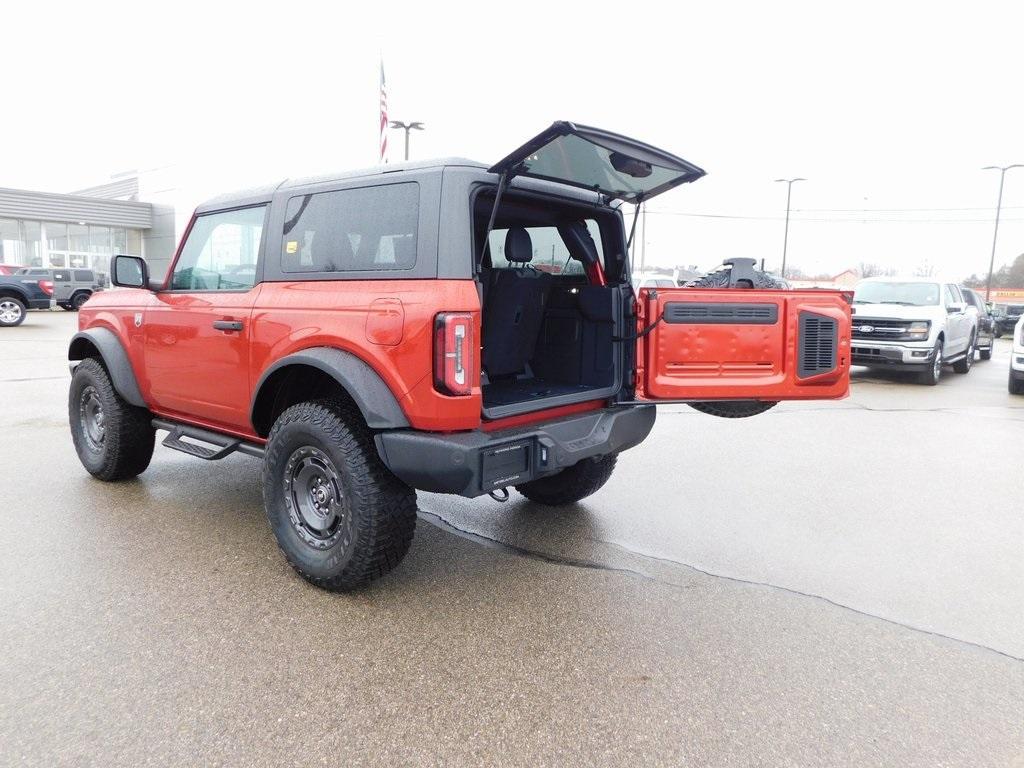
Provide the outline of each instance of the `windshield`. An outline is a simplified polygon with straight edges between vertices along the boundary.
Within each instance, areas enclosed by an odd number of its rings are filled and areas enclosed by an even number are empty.
[[[1007,306],[1007,314],[1012,315],[1017,315],[1024,314],[1024,305],[1012,304]]]
[[[938,283],[898,282],[865,282],[858,285],[855,290],[854,303],[867,303],[894,304],[912,306],[929,306],[939,304],[940,291]]]

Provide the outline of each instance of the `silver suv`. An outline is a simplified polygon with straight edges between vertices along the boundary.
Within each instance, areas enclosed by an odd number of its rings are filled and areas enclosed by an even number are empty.
[[[851,344],[853,364],[874,367],[896,367],[917,372],[921,383],[931,385],[938,383],[943,364],[951,364],[957,373],[967,374],[972,366],[978,331],[978,312],[969,306],[956,283],[938,281],[934,278],[901,278],[883,277],[861,280],[855,288]]]
[[[64,309],[70,311],[78,311],[95,292],[102,290],[105,283],[105,275],[89,269],[72,268],[68,269],[54,268],[24,268],[15,273],[19,275],[26,275],[49,279],[53,282],[53,302]]]

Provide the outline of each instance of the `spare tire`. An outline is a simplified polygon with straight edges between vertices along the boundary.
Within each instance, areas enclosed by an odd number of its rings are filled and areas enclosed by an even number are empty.
[[[785,283],[762,271],[750,268],[743,270],[743,276],[737,278],[734,285],[733,276],[734,264],[727,263],[713,270],[700,278],[687,282],[685,287],[708,288],[726,288],[733,287],[740,288],[773,289],[787,288]]]
[[[744,400],[742,401],[711,401],[687,403],[693,408],[703,413],[724,418],[744,418],[760,414],[777,405],[777,401],[764,401]]]

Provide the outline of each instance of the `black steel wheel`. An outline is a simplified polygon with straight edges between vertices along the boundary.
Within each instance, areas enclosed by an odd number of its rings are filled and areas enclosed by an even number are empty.
[[[106,481],[115,481],[135,477],[148,467],[154,451],[155,433],[148,410],[130,405],[115,390],[106,371],[98,360],[92,358],[82,361],[75,369],[69,393],[69,419],[73,443],[82,464],[93,476]]]
[[[0,326],[4,326],[11,327],[19,325],[24,321],[26,314],[26,308],[25,304],[15,297],[9,296],[0,296]]]
[[[371,434],[354,405],[327,400],[300,403],[284,411],[271,429],[264,461],[263,491],[266,514],[280,549],[291,566],[310,583],[331,591],[349,591],[380,577],[398,565],[411,546],[416,520],[416,492],[396,478],[381,461]]]

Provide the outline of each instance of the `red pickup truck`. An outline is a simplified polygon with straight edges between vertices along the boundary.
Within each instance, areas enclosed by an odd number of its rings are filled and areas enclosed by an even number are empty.
[[[305,578],[326,589],[347,590],[391,570],[409,549],[416,518],[415,490],[506,498],[510,487],[542,505],[573,504],[601,487],[611,475],[618,453],[642,442],[654,424],[657,404],[685,402],[716,416],[757,414],[781,400],[842,398],[849,389],[850,296],[839,292],[765,289],[763,277],[740,259],[698,287],[633,291],[629,277],[630,232],[621,211],[705,174],[694,164],[646,144],[598,129],[560,121],[492,167],[460,159],[388,166],[360,172],[289,181],[212,200],[197,209],[166,277],[151,280],[143,259],[115,256],[110,273],[121,290],[98,293],[84,308],[68,353],[74,369],[69,402],[72,439],[85,468],[103,481],[131,478],[149,466],[156,430],[168,431],[163,445],[210,461],[237,451],[263,459],[265,511],[285,557]]]

